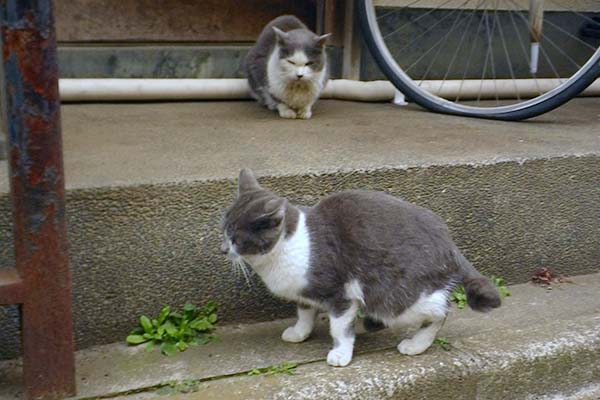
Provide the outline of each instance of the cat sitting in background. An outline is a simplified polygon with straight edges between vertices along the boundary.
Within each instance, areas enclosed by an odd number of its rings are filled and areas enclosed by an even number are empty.
[[[470,307],[478,311],[486,311],[500,306],[500,297],[494,285],[479,273],[454,244],[443,220],[431,211],[381,192],[350,190],[327,196],[313,207],[296,206],[261,187],[250,170],[242,170],[239,177],[237,197],[226,212],[223,221],[224,240],[221,251],[242,268],[249,265],[275,295],[298,303],[298,323],[282,332],[282,340],[300,343],[310,336],[318,310],[329,313],[330,331],[334,344],[327,357],[327,362],[334,366],[347,366],[352,359],[355,336],[352,325],[360,308],[365,314],[365,328],[379,329],[386,326],[409,325],[419,328],[412,338],[401,341],[397,348],[401,354],[412,355],[422,353],[432,344],[447,315],[449,293],[458,284],[463,283]]]
[[[312,32],[299,20],[295,16],[285,15],[273,20],[264,28],[255,45],[249,52],[245,59],[244,67],[251,94],[260,104],[267,107],[271,110],[277,110],[282,118],[294,118],[309,119],[312,114],[312,107],[318,98],[327,81],[327,58],[324,48],[325,41],[330,35],[318,36]]]

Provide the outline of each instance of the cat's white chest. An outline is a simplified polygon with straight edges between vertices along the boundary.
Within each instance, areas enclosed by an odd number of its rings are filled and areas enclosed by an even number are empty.
[[[318,98],[323,88],[326,74],[326,67],[319,72],[315,73],[310,79],[306,79],[302,81],[296,81],[284,78],[283,73],[278,66],[277,48],[269,58],[267,66],[267,79],[269,92],[278,99],[293,109],[299,110],[311,106]]]
[[[306,219],[304,214],[300,213],[296,230],[289,238],[283,238],[273,250],[268,254],[249,261],[253,268],[259,275],[265,284],[272,293],[283,298],[294,301],[302,301],[301,293],[308,284],[307,275],[310,259],[310,242],[309,233],[306,224]]]

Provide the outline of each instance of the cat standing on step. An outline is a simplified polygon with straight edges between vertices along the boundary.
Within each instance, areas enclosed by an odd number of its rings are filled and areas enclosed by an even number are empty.
[[[331,335],[335,343],[326,360],[332,366],[347,366],[352,359],[354,340],[353,323],[359,309],[364,310],[366,328],[381,328],[385,326],[407,325],[419,328],[412,338],[401,341],[397,348],[401,354],[412,355],[422,353],[432,344],[447,315],[449,293],[458,284],[463,283],[469,306],[478,311],[486,311],[500,306],[500,297],[494,285],[479,273],[454,244],[443,220],[431,211],[380,192],[351,190],[327,196],[313,207],[296,206],[260,186],[250,170],[242,170],[239,177],[237,198],[225,213],[223,222],[224,240],[221,250],[239,267],[244,268],[248,265],[260,276],[271,292],[280,297],[298,303],[298,323],[282,332],[282,340],[300,343],[310,336],[318,310],[329,313]]]
[[[284,15],[273,20],[264,28],[255,45],[246,56],[244,65],[251,95],[262,105],[267,107],[271,110],[277,110],[282,118],[294,118],[309,119],[312,114],[312,107],[318,98],[327,81],[327,58],[324,46],[326,40],[331,34],[318,36],[312,32],[296,17],[289,15]]]

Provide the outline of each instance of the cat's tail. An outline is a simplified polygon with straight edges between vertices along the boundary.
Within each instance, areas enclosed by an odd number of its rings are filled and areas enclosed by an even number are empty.
[[[492,309],[500,307],[501,303],[501,299],[497,289],[489,279],[480,274],[468,260],[457,250],[456,260],[461,272],[461,278],[465,291],[467,302],[471,309],[482,312],[487,312]]]

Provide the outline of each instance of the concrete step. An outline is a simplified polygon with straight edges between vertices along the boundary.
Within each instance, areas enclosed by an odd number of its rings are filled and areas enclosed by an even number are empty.
[[[189,301],[200,305],[210,299],[217,300],[224,323],[265,321],[292,315],[292,307],[273,298],[254,277],[250,288],[218,252],[220,211],[233,199],[236,175],[241,167],[252,167],[267,187],[301,204],[313,204],[325,194],[348,188],[380,189],[433,209],[447,221],[457,244],[482,272],[504,276],[510,283],[525,282],[539,266],[549,266],[571,275],[598,272],[600,229],[600,98],[577,99],[554,112],[529,122],[513,123],[469,119],[433,114],[417,107],[332,101],[319,101],[312,120],[284,120],[251,102],[76,104],[62,106],[67,188],[67,205],[73,285],[75,335],[79,348],[120,340],[141,314],[156,314],[164,304],[177,306]],[[0,165],[0,265],[12,265],[10,214],[5,160]],[[0,308],[0,359],[18,355],[18,317],[16,308]]]
[[[280,339],[281,331],[295,321],[285,320],[245,325],[226,326],[217,330],[219,342],[189,349],[172,357],[161,356],[157,350],[149,354],[141,347],[128,347],[123,343],[94,347],[77,353],[78,399],[107,398],[130,400],[157,398],[189,400],[278,399],[544,399],[597,399],[600,389],[600,274],[591,274],[545,288],[528,284],[510,286],[511,296],[504,299],[502,307],[487,314],[453,308],[438,337],[445,337],[451,345],[448,351],[436,345],[419,356],[401,356],[396,349],[397,343],[408,334],[406,330],[385,330],[358,336],[355,357],[348,367],[336,368],[326,365],[325,358],[331,344],[325,315],[319,319],[318,327],[309,340],[301,344],[286,343]],[[0,375],[8,384],[0,386],[0,399],[16,399],[19,394],[18,380],[21,366],[18,361],[0,362]],[[283,363],[296,361],[299,365],[294,375],[248,376],[250,370]]]

